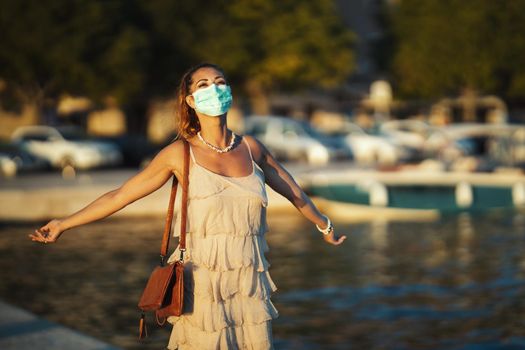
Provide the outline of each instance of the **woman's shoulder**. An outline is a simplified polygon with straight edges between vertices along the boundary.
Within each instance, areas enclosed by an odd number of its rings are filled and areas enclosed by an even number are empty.
[[[260,141],[255,137],[251,135],[241,135],[244,140],[248,143],[252,153],[254,160],[258,163],[262,156],[265,152],[266,149],[262,142]]]
[[[162,161],[166,163],[170,169],[174,170],[178,173],[182,173],[183,166],[184,152],[184,145],[182,139],[178,139],[173,141],[164,147],[159,151],[157,156],[162,159]]]
[[[175,158],[179,158],[183,156],[184,148],[183,141],[182,139],[178,139],[173,141],[166,146],[160,151],[163,152],[170,156],[175,156]]]

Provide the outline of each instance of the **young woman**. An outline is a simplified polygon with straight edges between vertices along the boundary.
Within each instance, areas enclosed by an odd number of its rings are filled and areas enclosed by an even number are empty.
[[[174,325],[167,349],[273,349],[271,321],[279,315],[269,298],[276,288],[268,272],[268,263],[263,255],[268,249],[264,236],[267,231],[266,218],[267,197],[265,183],[289,200],[306,218],[316,225],[326,243],[340,245],[347,237],[336,235],[330,220],[319,211],[286,170],[275,159],[262,143],[253,137],[237,135],[228,129],[226,114],[232,103],[231,91],[221,67],[205,63],[192,68],[183,75],[178,91],[179,139],[161,150],[146,168],[128,180],[121,187],[103,195],[82,209],[65,218],[52,220],[28,236],[35,242],[53,243],[67,230],[108,216],[161,187],[174,174],[181,182],[183,170],[183,137],[190,145],[190,168],[188,198],[187,249],[185,260],[190,289],[189,299],[185,299],[185,314],[167,319]],[[177,215],[174,232],[178,235],[181,220]],[[177,248],[170,259],[175,259],[180,255]]]

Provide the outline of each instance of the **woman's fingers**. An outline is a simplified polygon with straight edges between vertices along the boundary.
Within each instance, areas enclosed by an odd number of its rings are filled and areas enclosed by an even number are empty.
[[[45,241],[47,237],[41,231],[37,230],[35,230],[34,233],[30,234],[29,237],[30,237],[32,241],[43,242]]]
[[[57,230],[53,229],[52,228],[53,225],[49,225],[51,224],[49,223],[36,230],[33,233],[28,235],[28,236],[32,241],[46,244],[47,243],[52,243],[56,242],[59,233]]]
[[[338,245],[344,242],[345,239],[347,238],[346,235],[341,236],[336,238],[336,236],[334,232],[331,233],[331,234],[324,237],[326,242],[334,245]]]
[[[336,240],[334,244],[337,245],[341,244],[346,239],[346,235],[342,235],[344,236],[341,236]]]
[[[337,240],[334,236],[332,239],[330,239],[329,243],[334,245],[338,245],[342,243],[346,238],[346,236],[340,236],[342,237],[338,237]]]

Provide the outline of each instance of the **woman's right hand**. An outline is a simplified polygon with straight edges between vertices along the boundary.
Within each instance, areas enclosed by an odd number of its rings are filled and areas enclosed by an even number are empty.
[[[54,219],[45,225],[34,231],[34,233],[29,235],[29,238],[33,241],[42,243],[46,244],[47,243],[55,243],[58,239],[60,235],[65,231],[61,227],[61,220]]]
[[[344,240],[348,237],[345,235],[341,235],[343,236],[336,235],[334,231],[331,232],[331,233],[327,235],[323,235],[323,239],[328,243],[334,245],[339,245],[344,242]]]

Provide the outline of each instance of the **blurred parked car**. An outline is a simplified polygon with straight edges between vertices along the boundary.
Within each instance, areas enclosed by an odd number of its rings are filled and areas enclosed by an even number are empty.
[[[54,168],[63,168],[70,166],[76,169],[87,169],[104,166],[113,166],[121,164],[122,160],[122,156],[117,146],[113,144],[106,142],[90,140],[79,128],[67,126],[61,127],[39,126],[24,126],[15,130],[12,136],[12,142],[18,145],[24,150],[34,155],[48,160]]]
[[[500,165],[511,166],[522,161],[522,157],[517,157],[516,151],[520,145],[513,141],[515,137],[516,133],[523,132],[523,127],[509,124],[461,123],[463,124],[453,124],[436,129],[432,133],[426,141],[424,147],[424,151],[427,156],[438,159],[446,163],[451,164],[467,157],[476,161],[478,170],[490,170],[495,167]]]
[[[396,141],[396,143],[416,150],[422,150],[428,137],[432,134],[435,128],[427,123],[419,120],[408,119],[404,120],[393,120],[382,123],[379,128],[379,133]]]
[[[362,164],[368,164],[377,163],[383,165],[392,165],[402,161],[409,161],[413,156],[413,152],[411,152],[411,148],[400,144],[396,140],[389,137],[378,135],[373,135],[366,132],[358,125],[348,121],[343,124],[345,125],[332,134],[342,137],[344,141],[352,151],[355,162]]]
[[[246,118],[244,122],[245,129],[245,133],[256,137],[264,143],[276,158],[284,160],[298,160],[318,165],[327,163],[333,160],[351,158],[351,151],[345,143],[339,138],[330,137],[321,133],[313,128],[309,123],[292,119],[287,117],[273,116],[252,116]]]
[[[34,171],[47,170],[51,168],[50,162],[40,157],[35,156],[25,151],[15,144],[3,143],[0,146],[0,172],[5,176],[9,177],[14,176],[19,173]]]

